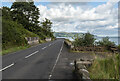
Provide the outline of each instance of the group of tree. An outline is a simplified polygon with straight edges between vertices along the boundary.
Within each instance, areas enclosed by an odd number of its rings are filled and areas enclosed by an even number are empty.
[[[94,35],[93,35],[88,32],[89,33],[86,33],[80,36],[77,35],[74,37],[75,41],[73,42],[74,46],[78,46],[76,47],[83,46],[93,46],[94,45],[94,41],[95,41]]]
[[[75,41],[73,42],[74,46],[78,47],[81,46],[103,46],[108,48],[111,47],[115,46],[115,43],[109,40],[109,37],[103,37],[102,40],[101,40],[97,42],[94,40],[96,40],[94,35],[93,35],[88,32],[89,33],[86,33],[80,36],[77,35],[74,37]]]
[[[3,41],[2,40],[3,45],[7,45],[7,43],[11,41],[11,43],[14,38],[15,40],[15,42],[13,42],[14,44],[21,41],[23,44],[22,40],[24,40],[24,38],[20,39],[23,34],[25,33],[24,31],[30,32],[32,32],[28,34],[34,33],[33,37],[34,35],[35,37],[35,33],[37,37],[38,35],[40,39],[43,40],[47,37],[49,37],[54,38],[53,33],[51,30],[52,23],[49,19],[45,18],[45,20],[41,22],[39,22],[39,18],[40,14],[39,9],[35,6],[33,1],[29,1],[23,0],[26,2],[14,2],[11,7],[12,8],[4,7],[0,8],[1,12],[2,10],[2,15],[0,15],[2,18],[2,28],[3,32],[2,36],[3,35],[2,39]]]

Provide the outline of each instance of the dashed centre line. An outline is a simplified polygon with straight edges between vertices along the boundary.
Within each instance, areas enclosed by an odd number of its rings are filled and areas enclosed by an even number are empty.
[[[41,48],[43,49],[48,48],[46,47],[48,46]]]
[[[25,57],[26,58],[27,58],[39,52],[40,51],[35,51],[35,52]]]
[[[15,65],[15,63],[13,63],[1,69],[0,68],[0,72],[5,70]],[[52,70],[52,73],[54,69],[59,58],[60,54],[62,50],[62,48],[61,46],[60,52],[58,56],[55,64]],[[24,57],[27,58],[28,58],[33,55],[39,52],[40,51],[36,51],[31,54],[27,56]],[[53,43],[52,43],[47,46],[42,48],[43,49],[47,48],[47,47],[52,45],[56,43],[57,42]],[[51,73],[50,78],[52,75]],[[37,47],[36,45],[35,47]]]
[[[3,71],[13,66],[15,64],[13,63],[0,70],[1,71]]]
[[[51,44],[48,45],[51,46]]]

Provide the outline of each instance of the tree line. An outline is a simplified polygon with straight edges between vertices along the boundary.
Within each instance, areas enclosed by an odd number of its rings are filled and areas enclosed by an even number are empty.
[[[103,37],[102,40],[98,41],[98,42],[94,40],[96,40],[95,36],[88,32],[80,36],[79,35],[75,35],[74,37],[75,41],[73,42],[74,46],[78,47],[83,46],[103,46],[109,49],[109,47],[115,47],[116,46],[115,43],[109,40],[109,37]]]

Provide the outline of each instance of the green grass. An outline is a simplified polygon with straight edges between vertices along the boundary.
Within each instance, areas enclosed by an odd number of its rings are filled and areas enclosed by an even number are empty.
[[[119,59],[120,55],[119,54],[115,54],[117,55],[113,55],[112,57],[102,59],[98,57],[97,57],[90,68],[88,68],[88,69],[90,73],[90,78],[93,79],[118,79],[116,81],[118,80],[120,75],[119,74],[119,67],[120,57]]]
[[[10,53],[22,50],[29,48],[31,46],[25,45],[27,46],[15,46],[8,49],[7,49],[2,50],[2,52],[0,52],[0,54],[4,55]]]
[[[45,43],[47,41],[43,40],[39,40],[39,43]]]
[[[7,20],[6,21],[3,17],[2,24],[3,24],[2,27],[3,27],[2,34],[3,35],[2,38],[2,48],[4,49],[8,49],[14,46],[22,46],[26,44],[27,44],[27,40],[26,42],[25,37],[40,37],[34,33],[27,30],[20,24],[15,21]]]

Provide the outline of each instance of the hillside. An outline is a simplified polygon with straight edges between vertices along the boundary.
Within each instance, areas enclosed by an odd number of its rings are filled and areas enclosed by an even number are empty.
[[[0,15],[1,18],[2,16],[2,46],[3,50],[7,50],[15,47],[20,47],[20,46],[24,47],[25,46],[30,46],[27,44],[27,40],[26,42],[25,37],[39,37],[40,41],[41,42],[45,41],[45,38],[50,37],[53,39],[54,39],[53,33],[51,31],[51,26],[52,22],[48,19],[44,20],[46,21],[40,22],[39,23],[39,18],[40,14],[38,9],[34,4],[34,2],[24,2],[24,4],[19,2],[20,3],[14,2],[11,7],[12,8],[4,7],[0,8],[0,11],[2,11],[2,15]],[[41,27],[40,25],[41,23]]]
[[[26,39],[25,41],[25,37],[37,37],[39,36],[27,30],[21,25],[16,22],[8,20],[3,19],[2,22],[2,31],[3,29],[2,33],[3,37],[2,35],[2,45],[3,49],[7,49],[14,46],[19,46],[27,44]]]

